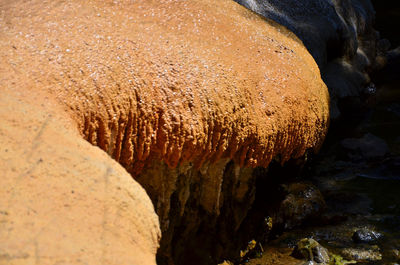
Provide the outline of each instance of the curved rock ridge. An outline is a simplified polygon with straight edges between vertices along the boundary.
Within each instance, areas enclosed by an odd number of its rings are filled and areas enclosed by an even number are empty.
[[[21,83],[11,88],[0,86],[0,166],[2,173],[0,181],[0,264],[14,265],[37,264],[45,265],[64,264],[156,264],[155,257],[161,235],[158,218],[151,202],[144,189],[117,163],[98,148],[91,145],[81,137],[70,119],[65,118],[65,113],[42,91],[28,91],[29,83]],[[2,82],[8,75],[1,75]]]
[[[290,159],[300,158],[307,152],[318,151],[326,133],[329,116],[329,96],[316,64],[303,45],[293,33],[273,22],[266,23],[263,19],[232,1],[67,1],[53,1],[46,3],[37,0],[1,2],[1,18],[0,53],[2,73],[1,92],[6,88],[19,91],[23,97],[40,90],[54,98],[74,122],[83,138],[102,149],[122,165],[148,192],[159,216],[162,230],[162,255],[171,256],[179,263],[179,256],[183,255],[176,245],[184,245],[187,238],[195,239],[203,222],[209,221],[210,225],[223,222],[228,214],[233,216],[231,228],[233,232],[238,229],[254,199],[255,179],[252,168],[267,167],[272,160],[284,163]],[[225,217],[220,219],[221,212],[225,212]]]
[[[331,118],[338,118],[340,114],[346,107],[340,108],[340,100],[345,98],[356,97],[360,98],[371,92],[367,90],[371,81],[369,74],[373,71],[384,65],[383,53],[387,52],[378,45],[379,34],[373,27],[375,12],[370,0],[307,0],[303,1],[291,0],[286,1],[274,0],[234,0],[265,17],[273,20],[285,26],[296,34],[304,43],[320,67],[322,76],[330,91],[331,97]]]
[[[318,147],[326,130],[328,97],[316,64],[293,34],[283,28],[267,24],[246,10],[227,1],[216,4],[202,1],[183,3],[179,1],[141,2],[79,2],[42,4],[33,0],[25,3],[16,1],[5,7],[3,34],[3,53],[12,78],[31,80],[32,84],[51,91],[61,102],[70,108],[85,138],[105,151],[137,175],[146,161],[153,158],[162,159],[172,168],[185,161],[194,161],[198,168],[206,161],[216,161],[221,157],[229,157],[242,166],[267,166],[274,157],[280,155],[283,163],[291,157],[299,157],[308,149]]]

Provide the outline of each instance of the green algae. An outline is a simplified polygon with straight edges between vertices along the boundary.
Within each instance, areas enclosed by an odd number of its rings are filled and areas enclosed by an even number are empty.
[[[344,258],[339,255],[334,254],[330,254],[330,261],[329,265],[340,265],[351,264],[355,264],[358,262],[354,261],[348,261],[344,259]]]

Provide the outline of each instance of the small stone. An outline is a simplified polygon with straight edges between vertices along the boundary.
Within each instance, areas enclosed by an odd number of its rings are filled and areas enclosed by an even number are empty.
[[[287,194],[284,200],[280,204],[276,220],[275,221],[276,224],[283,224],[286,229],[290,229],[301,225],[306,222],[311,220],[315,221],[319,219],[326,205],[323,197],[318,188],[311,184],[305,183],[291,183],[284,186],[285,191],[286,189]]]
[[[352,238],[355,243],[370,243],[374,242],[380,238],[381,236],[381,234],[371,230],[365,228],[363,229],[358,230],[353,234]]]
[[[319,245],[312,249],[312,252],[314,256],[314,260],[319,263],[328,263],[330,259],[329,256],[327,249],[326,249],[320,245]]]
[[[330,260],[329,255],[327,250],[319,244],[316,240],[309,238],[304,238],[299,241],[292,255],[297,258],[306,259],[306,260],[318,263],[328,263]]]

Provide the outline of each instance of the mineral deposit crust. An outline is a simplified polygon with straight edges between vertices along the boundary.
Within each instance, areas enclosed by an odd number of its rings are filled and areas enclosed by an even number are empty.
[[[317,151],[326,135],[329,117],[329,96],[317,66],[299,39],[285,28],[273,22],[265,20],[232,1],[78,1],[0,1],[0,65],[1,75],[0,89],[2,104],[11,104],[18,110],[2,113],[8,127],[1,136],[3,140],[15,129],[30,135],[30,128],[20,123],[21,115],[46,115],[51,111],[64,118],[71,135],[65,137],[81,142],[79,136],[99,147],[127,170],[146,190],[152,200],[161,223],[161,228],[166,238],[174,234],[170,211],[172,195],[177,194],[181,201],[178,215],[185,215],[185,203],[191,198],[199,201],[199,206],[217,217],[225,197],[241,201],[251,187],[238,184],[234,194],[221,194],[221,188],[226,167],[230,162],[235,165],[236,182],[250,177],[245,168],[266,167],[274,159],[283,163],[291,158],[299,158],[309,151]],[[100,149],[89,148],[86,144],[81,144],[65,156],[75,156],[87,152],[101,153]],[[51,100],[57,103],[21,111],[33,100],[37,103]],[[44,162],[40,164],[47,167],[49,176],[62,174],[58,167]],[[7,211],[11,194],[3,189],[0,201]],[[22,185],[17,174],[10,174],[0,180]],[[28,137],[20,148],[27,151],[36,139]],[[198,182],[202,187],[196,195],[191,194],[190,185]],[[39,186],[59,181],[52,177],[35,184]],[[46,214],[30,218],[27,213],[19,218],[47,219]],[[81,177],[96,178],[78,170],[76,174]],[[103,158],[113,168],[122,169],[115,163]],[[18,101],[8,100],[5,95],[12,93]],[[42,120],[33,121],[31,126],[41,126]],[[88,154],[88,158],[92,160],[101,154]],[[146,240],[152,241],[157,233],[153,232]],[[63,167],[70,168],[74,166],[66,161]],[[5,162],[2,168],[10,169],[10,164]],[[39,197],[51,205],[54,201]],[[52,144],[49,139],[43,138],[44,143]],[[28,194],[34,186],[25,188]],[[6,240],[18,240],[16,235]],[[242,211],[238,221],[247,213]],[[16,160],[17,151],[13,151],[12,155]],[[7,156],[2,149],[2,159]],[[70,223],[58,223],[62,227]],[[119,182],[111,177],[110,182]],[[2,246],[2,252],[9,248]],[[55,129],[54,136],[60,133]]]

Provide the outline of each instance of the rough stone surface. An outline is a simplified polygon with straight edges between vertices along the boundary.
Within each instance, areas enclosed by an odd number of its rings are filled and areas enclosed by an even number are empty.
[[[151,202],[143,188],[118,164],[98,148],[91,145],[80,136],[75,126],[70,126],[71,121],[61,116],[63,112],[49,98],[37,91],[33,93],[27,91],[22,87],[14,89],[0,88],[0,166],[1,170],[0,189],[0,264],[14,265],[39,264],[43,265],[66,264],[155,264],[155,255],[159,244],[160,232],[158,219]]]
[[[325,207],[325,202],[323,197],[318,189],[314,186],[310,184],[304,183],[293,183],[286,185],[285,190],[287,194],[285,198],[281,203],[278,210],[276,220],[277,223],[283,226],[287,229],[290,229],[301,225],[310,220],[317,220],[320,216],[323,211]]]
[[[191,245],[186,239],[209,235],[207,225],[215,229],[215,224],[224,225],[225,219],[217,220],[221,213],[232,218],[231,236],[239,227],[254,199],[255,189],[253,167],[267,167],[273,159],[283,163],[319,149],[327,129],[329,112],[329,96],[314,60],[294,34],[273,22],[267,23],[261,18],[232,1],[77,1],[53,1],[49,3],[34,0],[30,1],[1,1],[0,29],[1,93],[8,89],[18,91],[23,98],[40,91],[55,99],[73,121],[83,138],[102,149],[123,166],[147,190],[159,216],[163,235],[161,252],[167,256],[182,256],[181,250]],[[218,257],[225,249],[220,247],[213,255]]]
[[[364,229],[360,229],[354,232],[352,238],[355,243],[369,243],[376,242],[382,235],[379,233],[369,229],[365,228]]]
[[[296,257],[308,260],[309,261],[314,261],[319,264],[328,264],[330,260],[329,254],[326,248],[322,247],[317,241],[311,238],[304,238],[299,241],[296,246],[292,254]]]
[[[248,8],[265,17],[278,22],[294,32],[303,42],[315,59],[321,69],[322,77],[330,90],[332,102],[331,107],[332,118],[338,117],[340,113],[338,101],[343,98],[354,97],[358,98],[368,92],[367,88],[370,81],[369,74],[371,70],[382,66],[384,59],[380,57],[383,52],[377,49],[378,34],[373,27],[375,13],[370,0],[308,0],[304,1],[290,0],[286,1],[274,0],[234,0]]]

